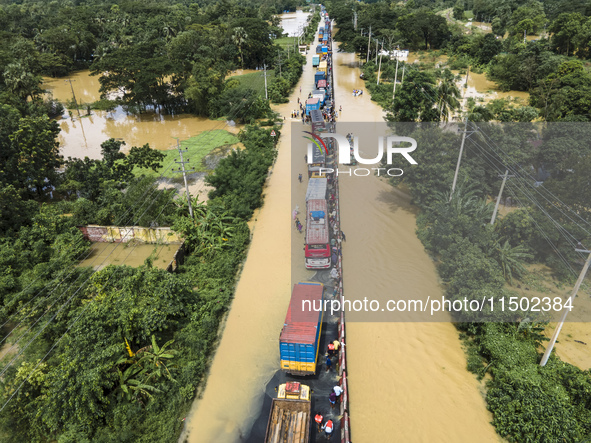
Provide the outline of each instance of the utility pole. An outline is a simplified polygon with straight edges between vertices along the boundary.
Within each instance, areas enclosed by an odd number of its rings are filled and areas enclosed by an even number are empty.
[[[397,52],[396,61],[396,66],[395,75],[393,91],[393,99],[394,101],[396,88],[397,78],[398,65],[399,61],[398,54]]]
[[[514,175],[508,176],[509,171],[507,169],[505,173],[502,177],[503,177],[503,179],[502,184],[500,189],[491,220],[490,224],[494,226],[494,223],[499,206],[501,197],[502,195],[507,178],[514,177]]]
[[[526,30],[524,30],[524,40],[523,42],[525,45],[526,41],[526,37],[527,33],[526,35]]]
[[[468,87],[468,83],[469,75],[470,66],[468,66],[467,70],[466,79],[465,83],[464,88],[467,88]]]
[[[370,62],[369,61],[370,48],[371,40],[371,26],[370,24],[369,32],[368,45],[367,56],[366,63]]]
[[[357,11],[355,11],[354,14],[354,29],[356,32],[357,28]]]
[[[468,118],[466,116],[465,122],[465,126],[462,138],[460,150],[458,158],[457,164],[453,181],[450,196],[450,201],[452,199],[456,184],[458,175],[465,142],[466,137],[467,129]]]
[[[381,70],[382,56],[384,41],[382,41],[382,51],[380,53],[379,67],[378,72],[377,81],[377,85],[379,85],[380,77]]]
[[[403,63],[403,69],[401,81],[401,86],[402,86],[404,78],[405,68],[405,64],[407,63]]]
[[[186,172],[192,172],[195,170],[187,171],[185,169],[185,163],[186,163],[183,159],[183,152],[187,152],[187,150],[183,151],[181,148],[180,143],[178,137],[177,139],[177,148],[179,152],[180,158],[180,163],[179,161],[175,161],[175,163],[179,163],[182,167],[182,171],[174,171],[177,172],[182,172],[184,180],[186,191],[189,209],[191,219],[193,219],[193,213],[191,204],[191,200],[186,176]]]
[[[378,51],[379,40],[376,40],[376,57],[375,62],[377,65],[378,61],[378,55],[379,49]]]
[[[279,59],[279,63],[280,77],[282,77],[281,70],[281,52],[282,51],[278,50]]]
[[[71,89],[73,97],[74,102],[76,106],[77,112],[80,120],[81,117],[78,104],[75,95],[71,79],[69,79],[65,81],[68,81],[71,87]]]
[[[264,74],[265,92],[265,97],[267,101],[268,99],[267,80],[266,69],[266,64],[264,64]]]
[[[540,363],[540,366],[545,366],[547,362],[555,344],[558,336],[566,319],[569,309],[565,307],[563,310],[563,314],[559,323],[556,328],[552,337],[547,347]],[[569,299],[571,308],[571,310],[578,291],[583,281],[590,264],[591,264],[591,251],[584,249],[575,249],[576,252],[583,252],[589,254]]]

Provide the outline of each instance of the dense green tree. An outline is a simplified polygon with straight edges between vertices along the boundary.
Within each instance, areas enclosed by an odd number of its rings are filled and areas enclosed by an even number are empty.
[[[543,80],[539,82],[539,86],[532,93],[530,101],[534,106],[542,109],[542,114],[546,120],[553,121],[559,120],[588,121],[591,114],[591,76],[578,61],[563,62],[555,73],[550,74]]]
[[[493,35],[502,37],[504,36],[506,31],[504,26],[500,17],[496,17],[492,20],[491,27]]]
[[[39,196],[43,195],[43,188],[56,184],[57,176],[56,170],[64,162],[59,154],[59,145],[56,138],[59,132],[59,128],[56,122],[45,116],[41,117],[26,117],[19,120],[17,129],[8,136],[7,149],[0,154],[4,157],[2,176],[5,183],[13,184],[25,192],[36,192]]]
[[[438,96],[437,89],[435,85],[435,79],[428,73],[413,69],[407,69],[404,82],[396,91],[396,95],[392,107],[388,109],[389,113],[387,119],[391,121],[412,122],[438,121],[440,114],[436,108],[438,101]]]
[[[217,116],[225,115],[229,120],[233,120],[239,123],[252,123],[256,119],[264,117],[269,114],[270,110],[269,105],[257,92],[251,89],[241,89],[233,88],[227,90],[220,96],[216,102],[217,111],[213,114]]]
[[[450,34],[445,18],[435,14],[431,11],[425,10],[420,10],[410,14],[400,17],[395,25],[400,32],[402,37],[412,49],[436,49],[442,47],[447,40],[449,40]]]
[[[557,18],[550,26],[548,30],[552,35],[551,43],[555,46],[560,53],[564,53],[568,56],[570,52],[572,54],[577,49],[573,44],[577,35],[581,33],[585,21],[585,17],[578,13],[562,13]]]
[[[459,20],[463,20],[464,18],[464,1],[462,0],[458,0],[455,4],[453,10],[453,15],[454,19]]]
[[[231,29],[241,28],[244,32],[242,35],[245,40],[240,46],[241,59],[246,67],[253,69],[261,66],[267,61],[273,59],[274,46],[270,36],[272,29],[266,21],[256,18],[242,18],[231,22]]]
[[[522,36],[525,30],[529,34],[536,34],[543,27],[546,20],[543,4],[539,1],[531,0],[526,3],[528,4],[518,7],[512,14],[509,23],[510,35],[515,35]]]

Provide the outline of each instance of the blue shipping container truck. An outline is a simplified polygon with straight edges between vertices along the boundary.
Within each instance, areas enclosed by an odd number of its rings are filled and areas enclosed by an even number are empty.
[[[317,306],[323,302],[323,284],[314,282],[300,282],[294,286],[290,303],[279,341],[281,369],[293,375],[310,375],[315,374],[322,326],[323,313],[322,309],[315,310],[303,308],[303,301],[310,302],[310,306]]]
[[[315,85],[317,85],[318,81],[326,79],[326,77],[325,72],[321,71],[317,71],[315,74],[314,81]]]
[[[323,45],[321,48],[322,53],[324,54],[328,54],[328,47],[327,45]]]
[[[310,115],[310,111],[315,110],[319,110],[320,108],[320,102],[318,98],[311,98],[306,101],[306,115]]]

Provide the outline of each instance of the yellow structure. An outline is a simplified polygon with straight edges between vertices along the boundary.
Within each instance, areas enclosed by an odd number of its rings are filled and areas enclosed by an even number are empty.
[[[297,382],[289,382],[290,387],[288,391],[286,388],[286,383],[279,385],[277,399],[290,399],[310,401],[310,387],[306,385],[301,384]]]
[[[80,228],[84,235],[92,242],[121,242],[138,241],[149,244],[180,244],[184,241],[179,235],[168,227],[149,228],[147,227],[129,227],[109,226],[90,225]]]

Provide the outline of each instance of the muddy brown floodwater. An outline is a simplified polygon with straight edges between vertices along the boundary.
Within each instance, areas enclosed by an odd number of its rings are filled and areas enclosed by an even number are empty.
[[[70,75],[71,85],[67,78],[44,78],[43,88],[52,94],[53,98],[65,104],[72,101],[72,88],[78,103],[83,105],[79,109],[82,117],[79,118],[76,108],[68,109],[73,117],[69,117],[67,110],[64,118],[58,121],[61,131],[58,137],[60,144],[60,153],[66,157],[88,158],[101,159],[101,143],[110,138],[122,139],[126,142],[125,153],[133,146],[141,146],[149,142],[151,148],[164,150],[172,148],[176,143],[175,138],[186,139],[202,132],[217,129],[223,129],[237,133],[237,127],[227,125],[225,121],[212,120],[187,114],[173,115],[164,115],[152,112],[136,115],[126,113],[120,105],[112,112],[92,110],[91,115],[86,116],[87,112],[84,104],[100,100],[98,76],[90,76],[90,71],[81,71]]]
[[[348,365],[352,435],[355,442],[395,441],[414,442],[494,442],[501,441],[490,422],[493,416],[487,411],[482,391],[483,387],[466,368],[466,359],[456,328],[450,323],[432,323],[356,322],[350,314],[347,324]],[[348,238],[343,248],[344,264],[344,286],[348,299],[387,293],[393,298],[399,292],[412,299],[443,295],[434,265],[416,236],[416,210],[409,202],[410,198],[376,177],[349,177],[341,176],[341,212],[342,228]],[[351,89],[364,89],[353,54],[336,53],[336,98],[338,106],[344,106],[337,132],[347,132],[345,122],[382,121],[382,110],[365,95],[353,98]]]
[[[165,270],[172,260],[174,255],[179,248],[179,244],[167,245],[145,244],[105,243],[92,243],[89,255],[77,265],[81,267],[92,267],[97,271],[111,264],[118,265],[126,265],[136,267],[143,265],[146,259],[150,257],[153,259],[153,266]]]

